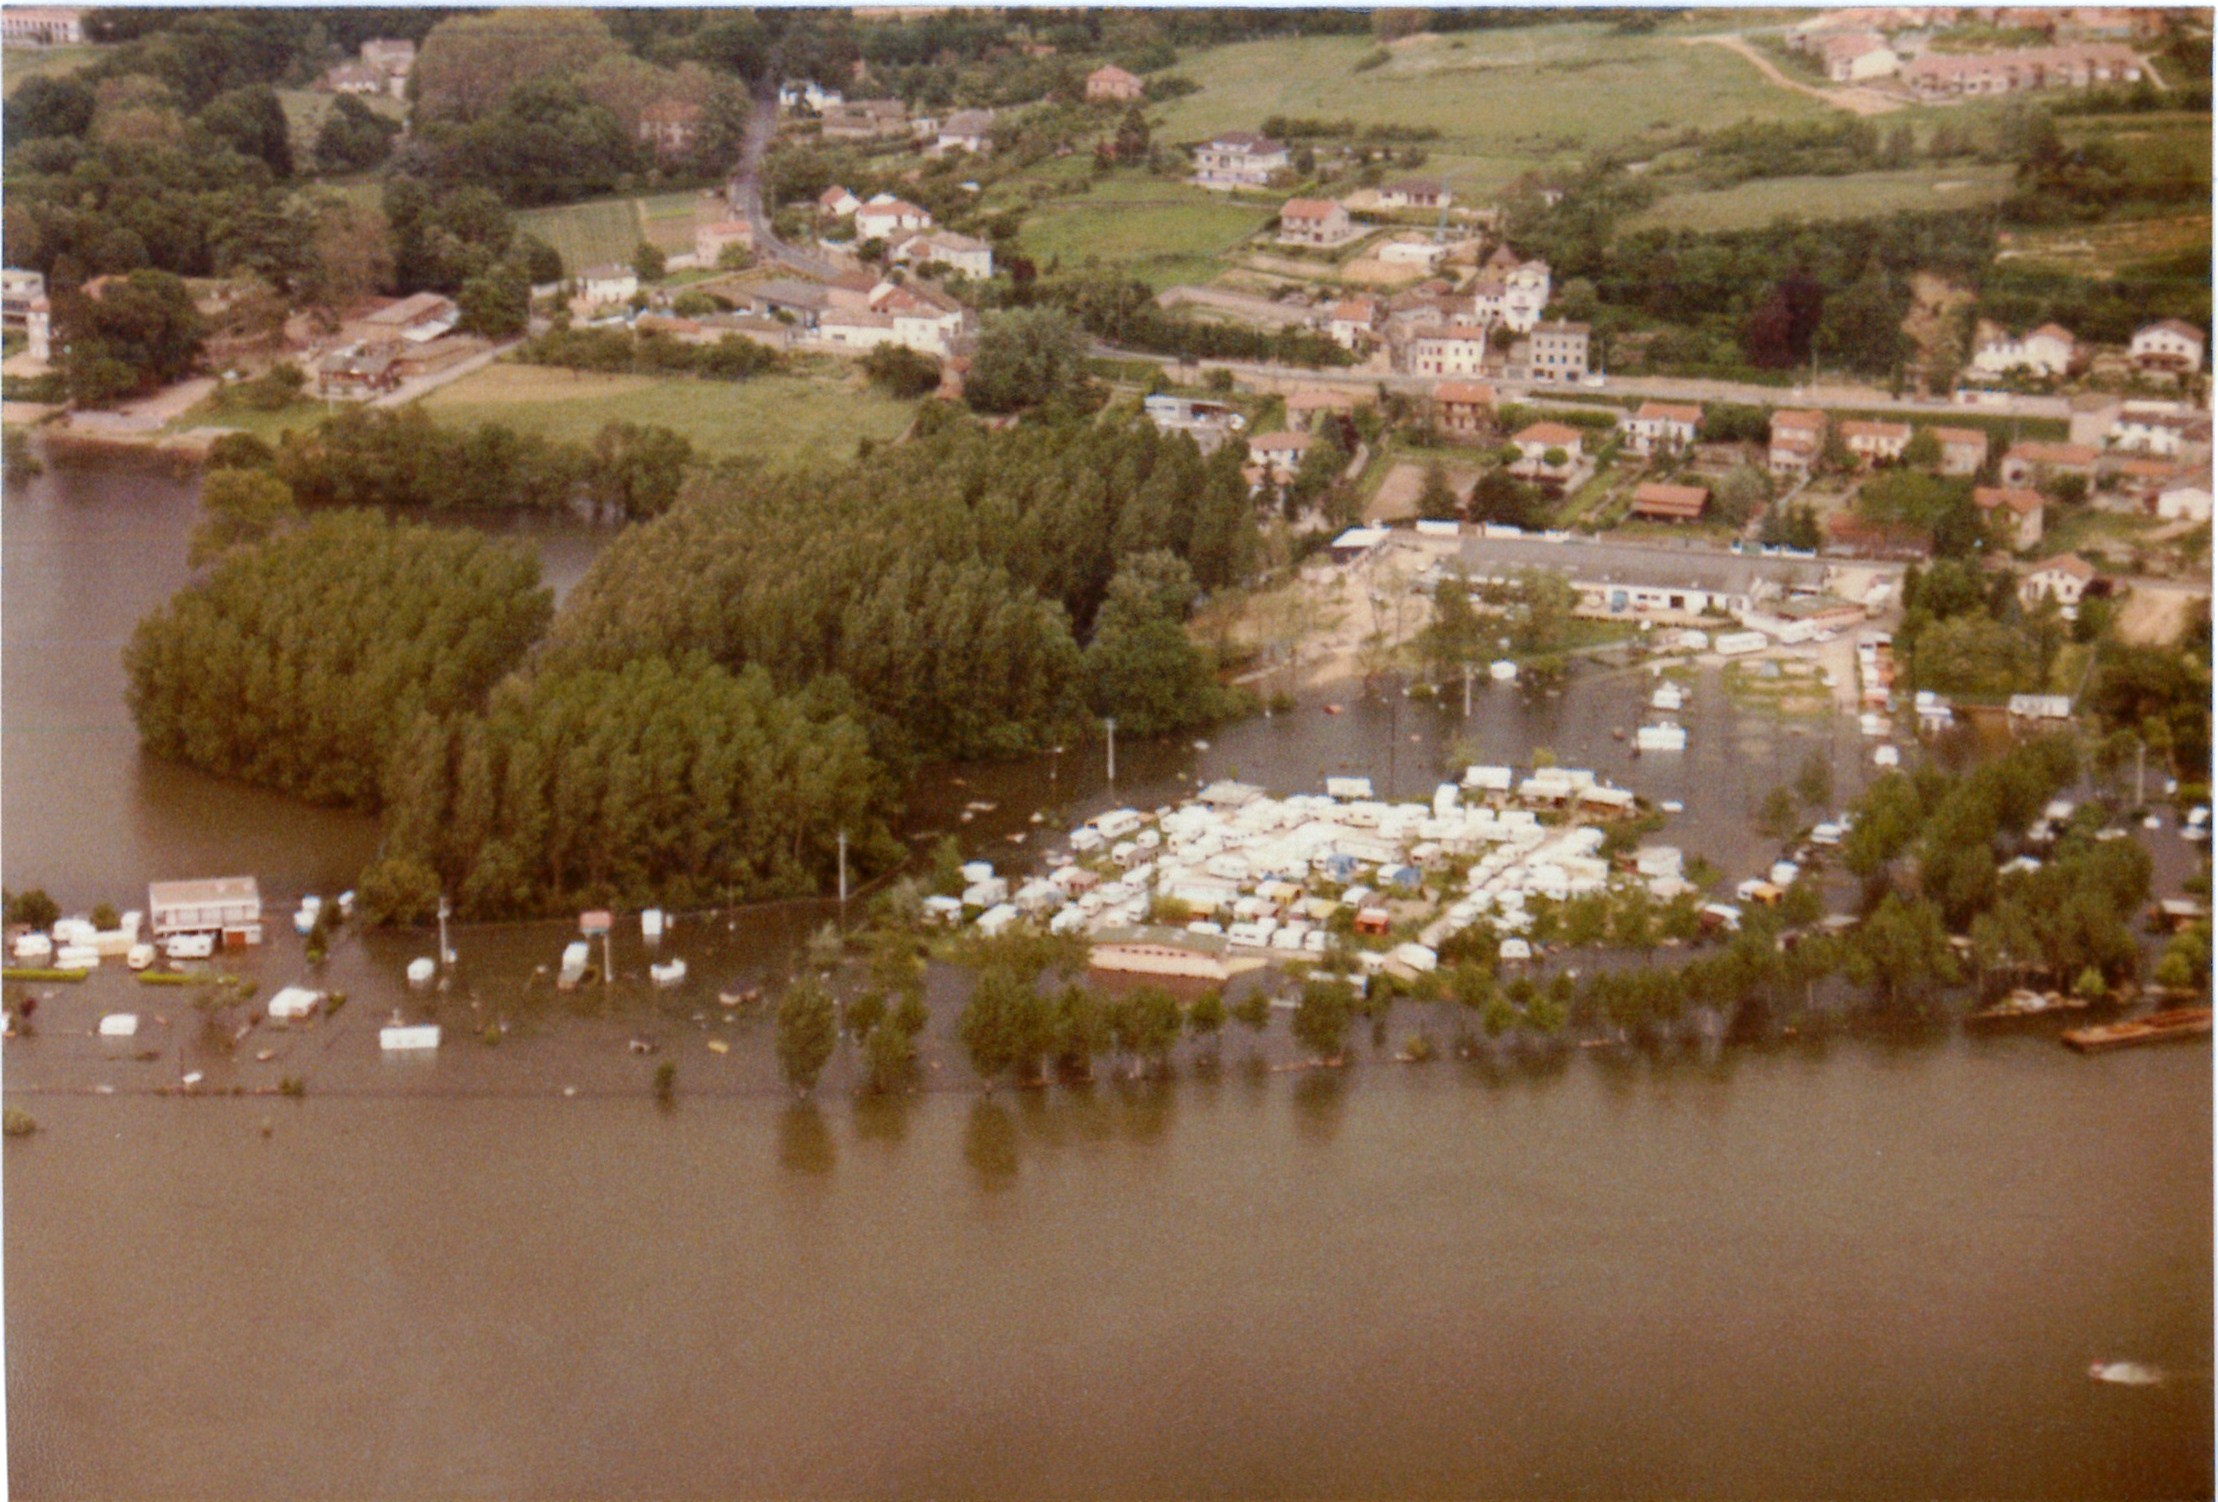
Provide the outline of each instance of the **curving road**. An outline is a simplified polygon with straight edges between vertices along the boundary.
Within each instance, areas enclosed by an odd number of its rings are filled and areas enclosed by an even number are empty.
[[[757,255],[808,275],[830,280],[847,269],[831,259],[783,242],[774,232],[761,200],[760,164],[777,130],[778,101],[776,83],[768,80],[757,83],[752,118],[740,161],[726,192],[732,211],[750,225]]]

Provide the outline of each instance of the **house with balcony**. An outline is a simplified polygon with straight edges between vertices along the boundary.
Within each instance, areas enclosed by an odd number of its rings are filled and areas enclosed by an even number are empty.
[[[2134,364],[2145,370],[2179,373],[2193,373],[2201,369],[2205,346],[2203,331],[2178,318],[2167,318],[2144,326],[2135,332],[2129,344],[2129,355]]]
[[[1827,438],[1828,418],[1821,410],[1777,409],[1771,415],[1768,468],[1775,477],[1806,477],[1815,466],[1823,452]]]
[[[1457,439],[1480,439],[1491,433],[1497,395],[1493,386],[1482,382],[1449,381],[1436,384],[1432,391],[1436,424],[1440,432]]]
[[[1268,187],[1272,173],[1290,169],[1291,156],[1287,147],[1279,141],[1250,132],[1235,131],[1222,134],[1196,149],[1194,182],[1201,187],[1225,191]]]

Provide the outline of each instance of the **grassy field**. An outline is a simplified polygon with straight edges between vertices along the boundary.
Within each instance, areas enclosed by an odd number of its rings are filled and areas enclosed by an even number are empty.
[[[1181,282],[1208,281],[1222,268],[1218,258],[1264,225],[1271,216],[1271,209],[1229,202],[1224,195],[1137,174],[1105,179],[1088,195],[1045,202],[1024,219],[1020,243],[1025,253],[1044,269],[1056,257],[1068,268],[1093,257],[1158,287]]]
[[[315,143],[326,119],[335,107],[338,96],[313,89],[280,89],[277,93],[287,121],[289,140],[296,162],[304,167],[312,158]],[[408,106],[402,101],[383,94],[358,97],[373,113],[397,122],[405,120]]]
[[[2034,231],[2005,233],[2001,259],[2018,260],[2040,269],[2068,271],[2101,280],[2139,263],[2194,253],[2207,256],[2211,247],[2212,217],[2204,214],[2125,220],[2106,224],[2076,225]]]
[[[426,396],[420,404],[435,418],[462,424],[496,422],[563,440],[589,442],[605,423],[622,420],[664,426],[683,434],[702,452],[713,457],[746,456],[773,468],[822,468],[853,458],[859,440],[892,441],[905,432],[918,404],[894,400],[834,367],[838,374],[765,376],[741,383],[628,375],[595,375],[498,362]]]
[[[10,46],[0,50],[0,92],[10,93],[30,78],[41,76],[60,76],[75,72],[90,64],[98,54],[98,49],[90,46],[68,46],[48,47]]]
[[[2010,169],[2003,167],[1966,166],[1863,173],[1837,177],[1793,177],[1756,180],[1725,189],[1669,194],[1628,222],[1628,228],[1714,231],[1761,228],[1780,218],[1814,222],[1879,216],[1901,211],[1975,208],[2000,201],[2010,190]]]
[[[203,428],[237,429],[273,444],[284,432],[313,430],[335,410],[319,400],[296,401],[276,411],[259,411],[243,406],[221,407],[211,398],[201,402],[165,425],[165,432],[175,434]]]
[[[517,228],[545,239],[561,255],[566,273],[574,274],[590,266],[612,262],[629,263],[641,240],[650,240],[669,253],[692,251],[696,218],[704,203],[698,191],[682,191],[639,198],[607,199],[517,213]]]
[[[1442,132],[1426,171],[1442,171],[1453,185],[1481,193],[1530,168],[1566,165],[1593,147],[1689,126],[1711,128],[1742,120],[1815,119],[1832,113],[1816,100],[1770,85],[1748,62],[1719,48],[1680,45],[1669,40],[1615,35],[1602,24],[1564,24],[1410,39],[1384,65],[1359,72],[1353,66],[1375,47],[1364,37],[1287,38],[1238,44],[1192,54],[1176,70],[1202,85],[1200,91],[1165,105],[1158,140],[1195,141],[1229,129],[1258,129],[1265,116],[1278,114],[1433,127]]]

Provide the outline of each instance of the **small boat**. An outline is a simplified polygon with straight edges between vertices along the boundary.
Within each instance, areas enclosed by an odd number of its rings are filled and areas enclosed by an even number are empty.
[[[629,1039],[627,1046],[630,1053],[641,1055],[649,1054],[655,1051],[656,1045],[651,1041],[636,1037]]]
[[[721,1055],[729,1054],[729,1045],[725,1040],[718,1038],[713,1038],[707,1041],[707,1048],[713,1053]]]
[[[2126,1386],[2152,1386],[2162,1382],[2163,1374],[2160,1369],[2141,1363],[2119,1361],[2111,1362],[2097,1361],[2090,1364],[2087,1374],[2094,1380]]]
[[[2207,1007],[2191,1007],[2155,1012],[2138,1019],[2064,1032],[2061,1039],[2065,1044],[2081,1052],[2090,1052],[2208,1035],[2212,1028],[2212,1010]]]
[[[649,967],[650,978],[657,987],[674,987],[683,981],[687,972],[686,962],[682,959],[674,958],[665,963],[654,964]]]
[[[1489,674],[1494,681],[1514,681],[1518,675],[1518,666],[1514,661],[1503,659],[1490,663]]]
[[[1196,740],[1193,744],[1193,749],[1199,752],[1205,752],[1211,749],[1211,743],[1206,740]]]
[[[431,1051],[438,1048],[441,1036],[441,1027],[435,1024],[407,1025],[398,1022],[396,1013],[396,1021],[380,1029],[379,1038],[381,1050],[387,1052]]]
[[[410,985],[419,987],[429,984],[435,973],[436,967],[434,960],[429,957],[420,957],[411,961],[406,968],[406,977]]]
[[[2012,991],[2002,1000],[1969,1016],[1967,1022],[2004,1021],[2041,1016],[2063,1011],[2084,1010],[2090,1005],[2086,999],[2053,991],[2045,993],[2019,988]]]
[[[1664,800],[1659,806],[1662,812],[1669,814],[1678,814],[1684,812],[1684,804],[1679,800]]]

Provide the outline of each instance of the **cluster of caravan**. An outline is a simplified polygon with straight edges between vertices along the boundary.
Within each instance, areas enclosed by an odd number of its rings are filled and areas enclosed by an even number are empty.
[[[1275,797],[1237,781],[1212,784],[1187,803],[1147,814],[1128,808],[1103,813],[1070,833],[1067,856],[1051,858],[1049,873],[1015,886],[982,861],[965,866],[963,895],[928,898],[927,913],[945,923],[971,922],[989,936],[1029,921],[1057,934],[1121,937],[1170,905],[1192,915],[1184,933],[1212,949],[1292,956],[1324,952],[1335,915],[1347,912],[1356,935],[1385,937],[1400,920],[1427,919],[1419,938],[1379,957],[1414,970],[1432,969],[1441,940],[1484,919],[1508,935],[1504,958],[1527,958],[1528,898],[1564,899],[1603,891],[1616,881],[1638,881],[1666,900],[1688,891],[1677,849],[1642,849],[1629,872],[1616,872],[1601,852],[1605,833],[1595,822],[1634,813],[1635,796],[1582,770],[1544,766],[1521,778],[1507,766],[1473,766],[1459,784],[1441,784],[1430,803],[1379,801],[1367,778],[1328,778],[1325,793]],[[1427,885],[1456,895],[1443,910],[1427,895]]]

